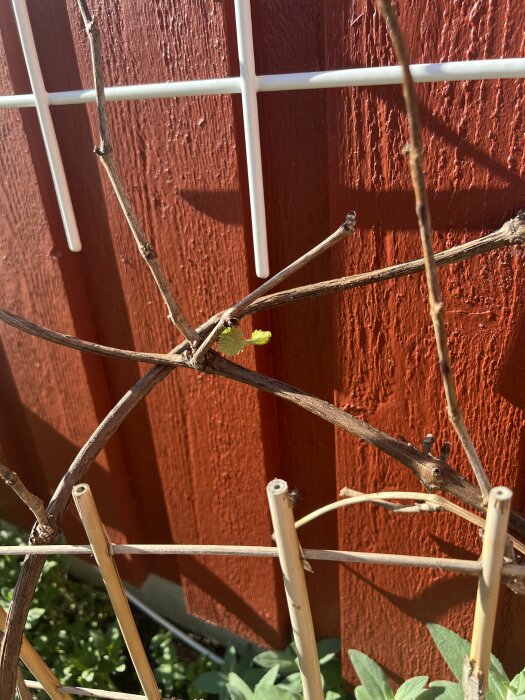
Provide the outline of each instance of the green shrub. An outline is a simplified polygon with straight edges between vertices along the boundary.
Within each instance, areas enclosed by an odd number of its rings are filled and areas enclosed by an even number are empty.
[[[112,608],[105,593],[87,584],[76,581],[69,576],[68,568],[64,561],[51,557],[46,563],[29,613],[26,628],[26,636],[37,651],[52,668],[59,679],[65,684],[117,689],[117,677],[127,669],[127,661],[122,640]],[[0,561],[0,603],[5,609],[9,605],[21,564],[21,557],[1,556]],[[27,541],[0,522],[0,543],[4,545],[23,544]]]
[[[175,643],[172,635],[167,631],[163,630],[155,635],[150,642],[149,649],[155,676],[162,694],[170,696],[175,695],[179,698],[183,696],[193,700],[206,697],[195,685],[196,678],[206,672],[210,672],[218,666],[211,660]]]
[[[458,682],[442,681],[429,681],[429,676],[419,676],[408,680],[400,686],[395,694],[390,685],[386,675],[379,665],[363,653],[356,650],[349,650],[350,659],[362,684],[355,689],[355,700],[463,700],[464,695],[461,685],[464,661],[470,652],[470,643],[455,633],[437,624],[427,624],[428,628],[435,644]],[[498,659],[492,655],[489,672],[489,688],[486,700],[525,700],[525,669],[510,680]]]
[[[195,680],[195,686],[206,694],[218,696],[220,700],[296,700],[302,697],[302,688],[295,647],[293,643],[281,651],[266,651],[255,655],[252,648],[248,647],[239,658],[232,646],[227,649],[224,658],[224,665],[218,669],[203,674]],[[352,697],[343,691],[340,655],[340,640],[331,638],[320,641],[317,646],[323,683],[324,695],[327,700],[342,700]]]
[[[129,692],[140,692],[140,686],[121,636],[112,607],[105,591],[72,578],[64,558],[52,557],[46,563],[28,617],[25,635],[63,684]],[[145,629],[144,644],[149,650],[150,660],[161,691],[165,695],[176,694],[178,698],[204,698],[204,694],[192,684],[196,677],[215,668],[215,664],[181,644],[176,644],[169,632],[163,630],[139,613],[135,615],[141,632]],[[22,560],[19,556],[0,556],[0,605],[6,609],[10,603]],[[0,545],[25,544],[28,539],[0,520]],[[42,698],[48,695],[38,693]]]

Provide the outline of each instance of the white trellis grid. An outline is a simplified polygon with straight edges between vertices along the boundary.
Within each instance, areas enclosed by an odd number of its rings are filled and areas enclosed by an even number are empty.
[[[242,94],[242,103],[256,275],[265,279],[269,274],[269,267],[263,179],[257,98],[258,92],[316,89],[335,87],[392,85],[402,83],[402,69],[398,66],[390,66],[257,76],[255,69],[250,0],[234,0],[240,73],[238,77],[108,87],[105,91],[107,101],[148,99],[184,96]],[[95,90],[78,90],[48,93],[44,84],[25,0],[11,0],[32,88],[32,94],[0,96],[0,108],[36,107],[68,244],[72,251],[81,251],[81,244],[58,143],[49,109],[51,105],[85,104],[95,101]],[[414,82],[437,82],[467,80],[525,78],[525,58],[500,58],[494,59],[411,65]]]

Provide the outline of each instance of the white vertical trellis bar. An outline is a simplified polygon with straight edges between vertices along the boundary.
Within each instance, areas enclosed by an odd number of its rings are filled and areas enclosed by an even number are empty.
[[[355,86],[391,85],[402,83],[402,69],[398,66],[388,66],[257,76],[255,68],[250,0],[234,0],[240,76],[235,77],[137,85],[112,86],[105,89],[107,101],[148,99],[187,96],[227,94],[241,94],[242,100],[251,218],[256,274],[262,278],[268,277],[269,271],[265,204],[257,96],[258,92],[336,88]],[[81,244],[49,105],[87,104],[95,101],[95,90],[78,90],[50,93],[45,90],[25,0],[12,0],[20,38],[32,87],[33,94],[0,96],[0,108],[17,108],[36,107],[69,248],[74,251],[81,251]],[[419,83],[470,80],[525,78],[525,57],[506,58],[411,65],[410,69],[415,82]]]
[[[235,0],[235,8],[236,28],[240,73],[247,168],[251,213],[251,219],[256,273],[258,277],[265,278],[269,276],[269,268],[266,220],[258,111],[257,96],[257,79],[255,66],[250,0]]]
[[[48,159],[56,195],[69,248],[76,252],[81,250],[81,242],[59,147],[50,111],[48,95],[44,83],[28,12],[25,0],[12,0],[12,4],[29,77],[35,101],[35,105]]]

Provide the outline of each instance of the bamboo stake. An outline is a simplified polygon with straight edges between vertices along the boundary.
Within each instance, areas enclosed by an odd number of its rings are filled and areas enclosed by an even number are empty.
[[[147,700],[160,700],[161,696],[135,624],[130,608],[118,571],[111,553],[111,545],[99,515],[90,487],[86,484],[80,484],[73,488],[73,497],[103,579],[120,628]]]
[[[272,522],[284,581],[287,601],[302,682],[305,700],[323,700],[322,684],[314,631],[304,572],[300,554],[300,546],[295,527],[291,500],[286,481],[274,478],[267,486],[267,494]]]
[[[463,675],[463,687],[466,700],[483,700],[488,692],[488,677],[491,651],[498,601],[512,494],[511,490],[505,487],[497,487],[490,491],[487,511],[486,526],[484,531],[481,561],[482,571],[479,580],[474,619],[470,657],[465,660]]]
[[[37,680],[40,684],[42,688],[52,700],[72,700],[71,696],[58,690],[61,685],[59,680],[25,637],[23,637],[20,655],[21,660],[30,672]],[[0,605],[0,631],[4,630],[6,625],[7,615],[4,609]]]

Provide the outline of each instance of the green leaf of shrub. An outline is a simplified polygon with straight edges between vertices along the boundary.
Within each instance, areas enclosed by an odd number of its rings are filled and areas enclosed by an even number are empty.
[[[449,681],[434,681],[428,684],[431,690],[436,690],[436,694],[433,697],[440,700],[464,700],[464,694],[461,686],[457,683]]]
[[[288,691],[277,686],[270,686],[266,685],[256,689],[254,696],[254,700],[297,700],[297,696],[293,694]]]
[[[395,695],[395,700],[415,700],[420,697],[421,693],[424,689],[429,679],[429,676],[416,676],[416,677],[406,680],[398,689]]]
[[[317,647],[320,665],[324,665],[335,658],[340,652],[340,640],[337,638],[328,638],[322,640],[318,642]]]
[[[374,700],[374,699],[368,692],[364,686],[357,686],[354,690],[354,692],[356,700]]]
[[[366,691],[372,696],[373,700],[393,700],[394,694],[388,682],[387,676],[379,665],[365,654],[356,650],[349,650],[348,652],[350,659],[359,678]]]
[[[255,687],[255,690],[265,685],[269,686],[273,686],[279,674],[279,665],[277,664],[272,667],[272,668],[268,670],[260,680]]]
[[[268,343],[271,337],[271,331],[254,330],[250,338],[244,338],[241,330],[237,325],[229,328],[224,329],[219,337],[217,346],[219,351],[225,355],[232,357],[238,354],[248,345],[264,345]]]
[[[436,623],[428,623],[427,626],[435,644],[452,672],[460,683],[462,682],[464,658],[470,656],[470,643],[454,632]],[[505,681],[509,680],[499,660],[493,655],[491,655],[490,664],[490,675],[494,672]]]
[[[288,675],[291,673],[297,672],[298,668],[296,657],[291,648],[287,647],[285,650],[279,651],[267,651],[259,654],[252,660],[258,665],[268,669],[272,668],[276,663],[279,667],[279,673],[282,675]]]
[[[303,691],[302,684],[301,675],[299,671],[286,675],[286,678],[277,684],[279,687],[284,689],[295,695],[301,695]]]
[[[519,673],[512,679],[510,687],[514,692],[516,694],[521,694],[525,693],[525,669],[524,669]]]
[[[238,698],[246,700],[253,700],[254,694],[252,691],[242,678],[235,673],[229,673],[227,687],[232,697],[236,700]]]
[[[210,694],[219,694],[221,690],[225,687],[228,681],[228,678],[226,674],[219,671],[212,670],[214,671],[209,671],[202,674],[195,679],[194,683],[198,689]]]

